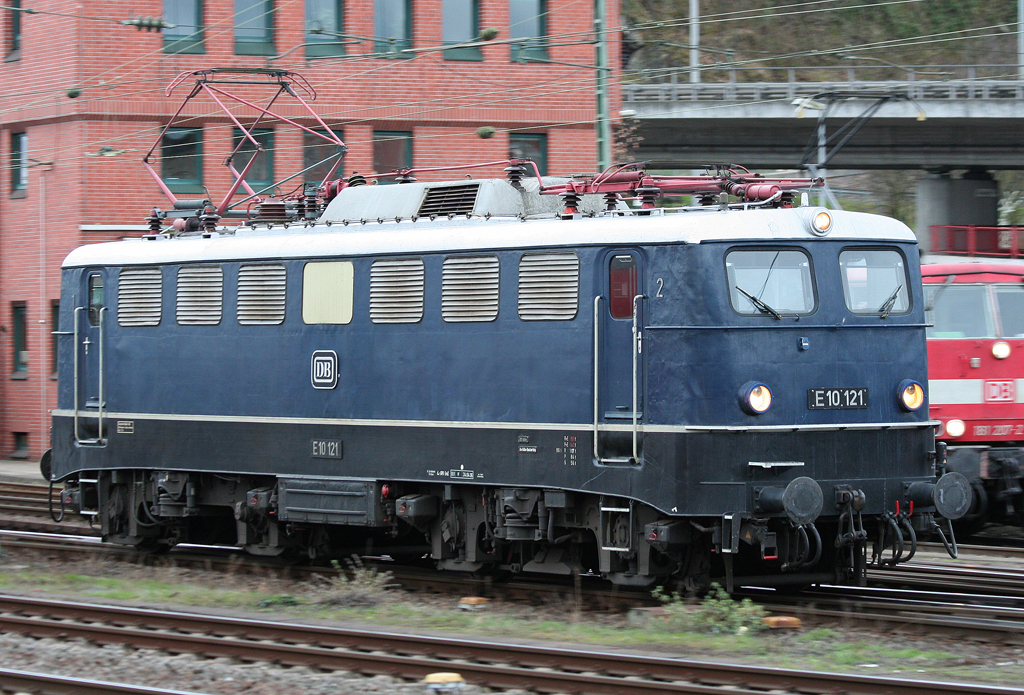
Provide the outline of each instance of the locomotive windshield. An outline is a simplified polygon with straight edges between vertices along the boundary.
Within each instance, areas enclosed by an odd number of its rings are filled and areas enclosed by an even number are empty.
[[[814,289],[808,256],[803,251],[774,249],[770,250],[736,250],[726,254],[726,262],[732,307],[738,314],[749,315],[808,314],[813,311],[815,304]]]
[[[898,251],[889,249],[846,249],[839,254],[846,305],[855,314],[877,314],[884,317],[892,313],[899,314],[909,312],[909,299],[907,273],[903,257]]]
[[[987,287],[983,285],[941,285],[931,284],[925,285],[926,299],[926,320],[932,325],[927,330],[927,338],[983,338],[996,336],[994,319],[988,299]]]
[[[1006,337],[1024,337],[1024,286],[1018,285],[998,285],[994,286],[995,297],[1001,325],[1001,336]]]

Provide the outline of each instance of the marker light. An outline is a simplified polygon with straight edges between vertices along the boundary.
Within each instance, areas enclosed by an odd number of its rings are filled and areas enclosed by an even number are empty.
[[[945,431],[946,429],[946,435],[950,437],[960,437],[965,433],[966,429],[965,423],[959,419],[951,419],[946,424]]]
[[[914,411],[918,409],[923,405],[925,396],[923,388],[918,382],[910,380],[904,380],[900,385],[898,395],[900,403],[905,410]]]
[[[811,227],[810,231],[815,235],[822,236],[826,234],[831,230],[832,220],[830,213],[826,210],[820,210],[815,213],[811,219]]]
[[[746,412],[753,415],[758,415],[764,413],[771,407],[772,401],[772,394],[769,388],[765,384],[758,382],[749,382],[740,389],[740,404],[742,409]]]
[[[1009,344],[1003,341],[998,341],[992,345],[992,354],[997,359],[1006,359],[1011,353],[1011,349]]]

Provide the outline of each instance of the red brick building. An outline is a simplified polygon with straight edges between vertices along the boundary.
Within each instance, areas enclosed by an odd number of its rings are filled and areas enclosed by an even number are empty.
[[[549,174],[588,172],[596,169],[594,3],[556,0],[8,0],[0,14],[0,371],[0,456],[39,457],[49,445],[49,409],[56,407],[55,322],[62,258],[78,245],[140,235],[152,206],[169,206],[156,183],[146,174],[140,159],[157,143],[150,161],[177,196],[220,200],[231,181],[223,160],[231,153],[234,124],[211,100],[197,99],[161,143],[156,140],[193,82],[187,80],[168,98],[163,90],[178,73],[213,67],[270,67],[300,72],[318,92],[313,108],[349,145],[342,173],[389,171],[399,166],[430,167],[532,155]],[[279,126],[261,131],[260,140],[270,154],[256,174],[273,182],[324,156],[323,141]],[[299,109],[284,107],[283,114],[317,128]],[[618,18],[618,0],[603,0],[606,18]],[[619,65],[617,41],[608,41],[608,65]],[[150,32],[144,25],[162,17],[172,27]],[[618,114],[618,92],[611,88],[609,113]],[[254,114],[242,109],[237,116],[248,126]],[[490,127],[494,136],[484,139],[476,131]],[[419,179],[446,178],[452,174],[424,174]]]

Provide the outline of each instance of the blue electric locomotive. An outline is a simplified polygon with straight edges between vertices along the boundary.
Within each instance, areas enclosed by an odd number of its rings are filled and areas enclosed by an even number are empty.
[[[915,237],[904,225],[885,217],[792,205],[794,190],[734,172],[685,180],[703,204],[673,211],[653,207],[655,185],[672,186],[639,170],[562,182],[522,176],[527,163],[512,161],[509,178],[422,183],[344,186],[322,211],[268,204],[246,225],[227,229],[196,210],[193,232],[161,227],[140,239],[80,247],[63,262],[59,355],[59,407],[53,414],[52,480],[64,481],[66,499],[98,523],[107,542],[162,549],[181,542],[231,544],[262,555],[298,550],[313,557],[373,549],[396,556],[430,556],[441,569],[475,571],[596,572],[619,584],[646,585],[654,581],[796,583],[861,581],[870,562],[896,563],[912,554],[916,530],[937,528],[935,515],[955,520],[970,507],[970,489],[962,475],[944,472],[922,386],[927,383],[924,310]],[[617,199],[628,189],[644,204],[632,209]]]

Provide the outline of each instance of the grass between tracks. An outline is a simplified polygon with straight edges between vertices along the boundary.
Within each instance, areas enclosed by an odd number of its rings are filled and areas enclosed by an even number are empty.
[[[629,648],[688,658],[733,661],[804,670],[846,671],[870,675],[902,674],[906,677],[1019,685],[1024,679],[1024,649],[991,646],[917,634],[902,634],[841,625],[790,630],[752,630],[754,618],[761,619],[759,609],[716,596],[695,604],[668,596],[662,616],[648,617],[639,624],[622,613],[595,613],[581,610],[572,596],[532,604],[492,602],[471,610],[460,609],[458,597],[413,595],[393,590],[389,574],[353,565],[333,578],[299,582],[276,578],[165,567],[147,567],[89,560],[74,564],[7,555],[0,558],[0,592],[66,597],[157,606],[177,606],[254,613],[278,620],[320,620],[370,624],[388,630],[424,630],[584,645]]]

